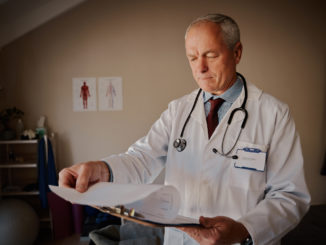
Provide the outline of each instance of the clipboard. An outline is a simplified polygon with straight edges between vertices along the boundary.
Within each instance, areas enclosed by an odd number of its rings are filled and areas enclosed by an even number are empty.
[[[127,220],[144,225],[154,227],[165,227],[200,226],[198,219],[183,216],[178,214],[180,201],[179,193],[173,186],[137,184],[117,184],[106,182],[100,182],[93,185],[85,192],[81,193],[73,188],[50,186],[51,191],[68,201],[73,203],[90,206],[102,212]]]
[[[161,227],[159,228],[166,227],[198,227],[202,226],[198,223],[163,223],[150,220],[146,219],[145,217],[140,214],[136,212],[132,215],[129,214],[133,211],[126,209],[122,210],[121,212],[121,208],[113,207],[108,207],[90,206],[104,213],[110,214],[110,215],[124,219],[130,221],[143,225],[156,228]]]

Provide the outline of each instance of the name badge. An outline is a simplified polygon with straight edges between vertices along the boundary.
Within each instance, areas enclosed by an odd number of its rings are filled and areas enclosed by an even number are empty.
[[[261,150],[254,148],[244,148],[242,149],[238,149],[236,153],[238,157],[234,164],[234,167],[239,168],[250,170],[261,171],[259,172],[264,172],[265,168],[266,156],[266,152],[262,152]]]

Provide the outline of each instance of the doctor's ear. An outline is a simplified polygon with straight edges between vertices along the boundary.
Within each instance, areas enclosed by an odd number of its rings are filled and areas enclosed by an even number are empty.
[[[240,61],[242,54],[242,50],[243,48],[241,42],[237,42],[234,47],[233,50],[234,58],[237,65]]]

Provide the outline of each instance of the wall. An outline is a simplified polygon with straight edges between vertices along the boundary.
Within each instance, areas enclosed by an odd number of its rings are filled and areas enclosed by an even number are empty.
[[[27,0],[29,1],[21,0],[13,0],[9,1],[0,1],[0,48],[18,38],[24,34],[57,16],[63,13],[67,10],[74,7],[79,4],[86,0]]]
[[[326,203],[326,177],[319,174],[322,165],[326,143],[325,126],[326,122],[325,45],[325,4],[321,1],[235,1],[170,0],[152,1],[135,1],[89,0],[2,48],[0,55],[0,72],[3,89],[0,93],[2,106],[17,106],[26,112],[24,119],[26,127],[34,128],[40,115],[46,115],[49,128],[57,133],[57,162],[59,169],[79,162],[103,157],[110,154],[125,151],[130,144],[145,134],[167,105],[169,101],[195,89],[196,85],[192,78],[184,52],[184,31],[190,21],[197,16],[213,12],[222,12],[234,17],[240,26],[244,50],[243,57],[238,69],[252,82],[262,89],[289,104],[302,141],[307,181],[313,198],[313,203]],[[102,76],[121,76],[123,81],[124,111],[111,112],[72,112],[72,77],[100,77]]]

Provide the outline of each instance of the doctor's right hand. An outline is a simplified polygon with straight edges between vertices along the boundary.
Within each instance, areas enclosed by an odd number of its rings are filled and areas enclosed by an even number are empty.
[[[105,182],[109,181],[109,171],[108,167],[106,163],[102,161],[91,161],[88,162],[76,164],[68,168],[65,168],[59,172],[59,186],[63,187],[67,187],[74,188],[80,192],[84,192],[92,185],[99,182]]]

